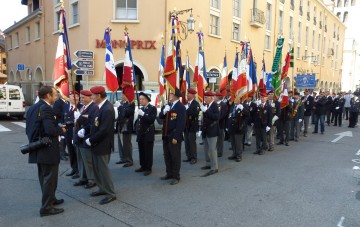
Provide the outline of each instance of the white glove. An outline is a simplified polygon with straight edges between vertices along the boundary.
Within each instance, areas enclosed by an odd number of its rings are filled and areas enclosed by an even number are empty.
[[[84,138],[85,134],[85,130],[84,129],[80,129],[77,134],[79,136],[77,137]]]
[[[202,112],[206,112],[206,111],[208,108],[206,106],[202,105],[201,104],[200,108]]]
[[[251,126],[254,126],[254,123],[251,123]]]
[[[141,109],[138,110],[138,115],[143,116],[144,115],[144,111]]]
[[[187,103],[185,106],[186,110],[190,107],[189,106]]]
[[[266,132],[269,132],[271,128],[268,126],[266,128]]]
[[[242,111],[244,108],[242,104],[238,104],[236,107],[236,109],[240,109]]]
[[[290,98],[290,102],[294,102],[294,99],[292,98]]]
[[[341,107],[337,107],[335,109],[337,110]]]
[[[201,137],[202,133],[202,131],[198,131],[196,134],[197,137]]]
[[[88,139],[85,140],[87,141],[85,141],[88,146],[92,146],[91,145],[89,137]]]
[[[304,109],[304,112],[306,112],[306,109]]]
[[[74,111],[74,116],[75,122],[80,116],[81,115],[79,111]]]
[[[258,105],[262,104],[261,103],[261,100],[257,100],[256,103]]]
[[[74,144],[74,140],[72,140],[72,144]]]
[[[163,110],[163,114],[165,115],[169,110],[170,112],[170,106],[168,105],[166,105]]]
[[[65,138],[65,136],[60,136],[60,138],[64,140]]]
[[[277,115],[275,115],[272,119],[272,123],[273,125],[276,121],[277,120],[279,119]]]
[[[302,119],[299,119],[299,123],[303,122],[302,121]]]
[[[121,106],[121,103],[118,101],[117,100],[114,104],[114,107],[119,108],[117,107]]]

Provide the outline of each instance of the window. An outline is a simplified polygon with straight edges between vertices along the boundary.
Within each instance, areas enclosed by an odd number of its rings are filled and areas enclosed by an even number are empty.
[[[211,7],[215,8],[220,10],[221,0],[210,0],[211,2]]]
[[[335,55],[337,60],[338,58],[338,45],[337,45],[335,51],[336,49]]]
[[[306,61],[307,60],[308,52],[306,48],[305,50],[305,54],[304,52],[303,60]]]
[[[356,0],[352,0],[351,2],[351,6],[355,6],[356,4]]]
[[[327,54],[326,53],[326,37],[324,37],[323,42],[323,55]]]
[[[296,53],[297,51],[296,55],[297,53],[297,59],[300,59],[300,47],[298,45]]]
[[[72,3],[71,6],[71,11],[72,15],[71,20],[71,24],[75,24],[79,23],[79,14],[78,1],[76,1]]]
[[[137,0],[116,0],[116,19],[123,20],[137,20],[138,16],[137,15]]]
[[[349,0],[344,0],[344,7],[348,7],[349,5]]]
[[[268,33],[266,33],[265,36],[265,49],[270,50],[271,48],[271,35]]]
[[[233,0],[233,16],[236,17],[241,18],[241,0]]]
[[[271,3],[267,3],[266,12],[266,29],[270,31],[271,31],[272,23],[272,19],[271,21],[272,15],[272,7]]]
[[[293,30],[293,18],[294,17],[290,16],[289,29],[289,39],[293,40],[293,35],[294,37]]]
[[[26,27],[26,42],[30,42],[30,27],[28,27],[30,26]]]
[[[35,25],[35,39],[40,39],[40,22],[36,22]]]
[[[340,0],[338,0],[337,7],[341,7],[342,5],[342,1]]]
[[[28,6],[28,15],[30,15],[33,11],[32,3],[29,3]]]
[[[7,96],[6,91],[6,87],[4,86],[0,88],[0,100],[6,100]]]
[[[216,35],[220,35],[219,28],[219,21],[220,21],[219,17],[214,15],[210,15],[210,34]]]
[[[15,48],[19,47],[19,36],[18,32],[15,33],[14,42],[14,46]]]
[[[340,19],[341,15],[341,12],[339,12],[335,15]]]
[[[54,27],[54,31],[58,31],[59,30],[60,18],[60,13],[57,9],[56,12],[54,16],[55,16],[54,24],[55,22]]]
[[[293,10],[294,10],[295,7],[294,0],[291,0],[290,3],[290,9]]]
[[[9,45],[8,43],[9,47],[8,49],[11,50],[13,46],[12,41],[12,35],[10,35],[8,41],[9,39]]]
[[[313,30],[312,39],[312,49],[315,49],[315,30]]]
[[[321,36],[319,33],[318,38],[318,43],[317,48],[318,46],[317,50],[320,51],[320,47],[321,43],[320,44],[321,40]]]
[[[309,28],[310,27],[306,26],[306,37],[304,38],[306,38],[305,42],[305,46],[308,46],[309,32]]]
[[[302,16],[303,14],[303,0],[300,0],[299,9],[299,15]]]
[[[302,26],[302,25],[300,21],[298,23],[298,43],[301,43],[301,38],[302,32],[301,34]]]
[[[346,12],[348,11],[344,12],[343,22],[346,23],[348,19],[348,12]]]
[[[283,12],[281,9],[279,12],[279,32],[277,33],[282,34],[283,32]]]
[[[9,88],[9,99],[12,100],[20,100],[20,93],[19,89],[13,88]]]
[[[236,23],[233,23],[233,34],[232,39],[235,40],[240,41],[240,24]]]

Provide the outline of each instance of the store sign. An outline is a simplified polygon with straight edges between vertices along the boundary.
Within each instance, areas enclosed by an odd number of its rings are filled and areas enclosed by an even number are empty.
[[[131,40],[131,48],[134,49],[157,49],[156,46],[156,41],[148,40]],[[125,41],[123,40],[111,40],[111,45],[113,49],[120,48],[125,48]],[[106,48],[106,44],[105,40],[102,40],[96,39],[96,48]]]

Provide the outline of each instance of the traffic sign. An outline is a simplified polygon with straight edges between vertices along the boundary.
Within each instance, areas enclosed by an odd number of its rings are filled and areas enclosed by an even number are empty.
[[[209,78],[220,78],[220,73],[218,72],[207,72],[207,73],[206,77]]]
[[[17,66],[17,70],[22,71],[24,71],[25,68],[24,64],[20,64],[20,62]]]
[[[78,69],[77,69],[73,71],[75,72],[74,73],[77,75],[92,76],[94,75],[94,70]]]
[[[94,68],[94,61],[92,60],[75,60],[73,64],[77,67],[79,68],[92,69]]]
[[[81,50],[77,50],[78,51],[74,52],[74,55],[78,57],[79,58],[89,59],[93,59],[94,57],[94,53],[93,51]]]

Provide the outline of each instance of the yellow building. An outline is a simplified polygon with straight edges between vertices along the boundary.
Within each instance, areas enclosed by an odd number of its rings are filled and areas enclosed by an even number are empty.
[[[4,84],[7,80],[7,63],[5,47],[5,43],[4,38],[3,40],[1,36],[0,38],[0,84]]]
[[[337,92],[340,88],[342,57],[345,26],[325,5],[322,0],[263,0],[202,0],[198,1],[184,0],[154,0],[150,1],[128,0],[114,0],[92,1],[65,0],[71,53],[77,50],[89,50],[94,52],[94,76],[84,76],[82,83],[85,89],[99,83],[105,85],[104,70],[104,59],[105,51],[102,40],[105,28],[110,26],[112,30],[113,50],[117,73],[121,77],[124,54],[122,41],[124,37],[123,32],[126,24],[133,43],[132,52],[140,89],[158,89],[158,68],[162,42],[161,36],[165,37],[165,46],[169,41],[171,27],[169,16],[174,9],[178,10],[193,9],[178,16],[184,28],[191,12],[195,20],[195,33],[182,29],[182,58],[184,63],[187,50],[189,53],[191,68],[193,72],[198,46],[197,32],[200,24],[204,33],[205,55],[207,71],[221,72],[224,55],[226,50],[229,76],[233,67],[236,48],[242,40],[250,42],[255,60],[258,64],[257,70],[258,78],[261,72],[261,63],[264,55],[267,71],[270,72],[276,48],[277,36],[282,35],[285,39],[283,57],[292,45],[295,48],[295,68],[289,71],[287,81],[291,88],[293,75],[315,73],[317,81],[317,89],[330,89]],[[29,15],[6,30],[7,42],[9,82],[22,84],[25,92],[34,98],[34,92],[41,83],[51,84],[53,79],[53,68],[58,35],[58,25],[60,4],[59,0],[22,0],[22,3],[29,6]],[[24,70],[18,70],[18,64],[24,64]],[[77,59],[73,56],[73,61]]]

